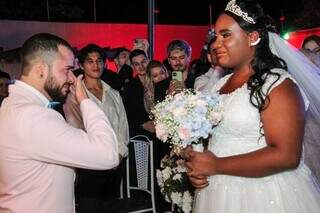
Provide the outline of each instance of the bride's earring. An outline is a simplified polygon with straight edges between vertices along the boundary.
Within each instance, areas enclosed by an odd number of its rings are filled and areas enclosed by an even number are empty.
[[[260,36],[255,42],[250,43],[250,46],[254,46],[258,44],[261,40]]]

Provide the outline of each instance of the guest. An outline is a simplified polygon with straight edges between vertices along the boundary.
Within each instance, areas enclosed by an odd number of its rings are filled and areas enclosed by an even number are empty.
[[[314,64],[318,67],[320,68],[320,52],[315,52],[308,49],[305,49],[303,48],[299,50]],[[318,74],[320,74],[319,72]]]
[[[314,64],[319,67],[320,67],[320,36],[314,35],[312,35],[305,38],[302,45],[301,52]],[[319,72],[318,74],[320,74]]]
[[[63,39],[53,35],[43,33],[34,35],[23,44],[21,52],[22,56],[22,71],[21,80],[9,86],[9,95],[3,102],[0,112],[0,127],[1,131],[0,144],[0,212],[29,212],[64,213],[75,212],[74,201],[74,183],[75,175],[73,167],[100,170],[113,168],[118,165],[119,160],[116,136],[107,118],[95,103],[89,99],[81,82],[81,75],[76,80],[72,72],[74,65],[74,57],[71,46]],[[85,131],[70,126],[59,113],[50,108],[60,102],[64,102],[68,93],[74,96],[79,104],[85,127]]]
[[[301,93],[295,79],[286,71],[287,65],[285,61],[275,55],[278,44],[283,41],[276,34],[268,32],[269,28],[262,9],[257,2],[249,0],[230,0],[224,12],[218,18],[215,25],[216,39],[214,47],[218,63],[222,66],[233,70],[233,73],[219,80],[210,91],[217,92],[221,95],[224,105],[223,119],[214,131],[207,150],[201,153],[188,149],[184,154],[187,160],[188,176],[194,186],[200,189],[196,195],[194,212],[222,212],[226,213],[241,212],[251,213],[268,212],[286,213],[301,212],[320,212],[320,192],[309,169],[301,159],[302,141],[304,133],[305,115],[305,107]],[[295,52],[285,45],[281,48],[282,52]],[[290,72],[297,74],[297,70],[288,64],[293,61],[287,61]],[[295,63],[301,63],[295,59]]]
[[[128,49],[124,48],[120,48],[117,52],[114,59],[116,65],[117,71],[116,69],[116,73],[118,77],[118,82],[117,89],[120,93],[122,95],[126,86],[133,78],[133,71],[130,65],[130,60],[129,58],[130,52]]]
[[[109,69],[108,70],[107,63],[104,64],[104,69],[100,78],[101,80],[107,84],[113,89],[120,91],[120,86],[119,79],[116,73],[113,71]],[[75,76],[77,76],[81,74],[84,75],[84,70],[80,67],[76,69],[75,68],[74,72],[73,72]],[[79,60],[78,63],[79,65]],[[77,57],[76,59],[78,59]]]
[[[121,97],[117,91],[113,89],[107,84],[100,79],[102,73],[104,69],[105,59],[105,55],[102,48],[94,44],[89,44],[80,50],[78,57],[81,69],[84,70],[84,79],[82,82],[89,99],[96,103],[108,119],[115,133],[118,140],[118,147],[120,162],[121,162],[119,166],[110,170],[100,171],[81,169],[77,169],[77,182],[76,186],[78,210],[79,213],[83,212],[88,213],[90,212],[95,213],[103,209],[103,205],[106,201],[118,198],[120,194],[119,189],[124,170],[122,159],[126,157],[128,153],[127,145],[129,141],[129,132],[126,114]],[[68,122],[75,127],[80,128],[84,130],[84,125],[79,106],[77,104],[76,100],[69,96],[64,107],[66,118]],[[107,212],[106,208],[103,212]]]
[[[130,59],[133,69],[137,72],[137,76],[130,82],[125,90],[123,98],[128,118],[130,135],[131,137],[137,135],[141,134],[153,137],[155,132],[154,125],[150,118],[149,119],[149,114],[154,104],[154,91],[152,81],[146,73],[147,66],[149,62],[145,52],[139,49],[137,49],[132,51],[130,55]]]
[[[303,49],[307,49],[311,51],[318,52],[320,51],[320,36],[316,35],[311,35],[307,37],[303,40],[302,47]]]
[[[0,106],[1,106],[3,99],[7,97],[8,95],[8,87],[10,80],[11,79],[9,74],[0,70]]]
[[[155,102],[164,100],[165,96],[168,94],[172,94],[184,88],[194,88],[195,75],[189,71],[190,69],[189,65],[191,57],[192,49],[190,45],[186,41],[182,40],[175,40],[170,42],[167,48],[167,53],[168,61],[172,67],[172,71],[182,72],[182,81],[180,82],[171,79],[171,77],[163,81],[162,81],[155,85]]]
[[[168,74],[166,70],[161,62],[156,60],[151,60],[153,61],[150,61],[147,67],[147,74],[150,79],[152,79],[153,83],[155,84],[168,78]]]

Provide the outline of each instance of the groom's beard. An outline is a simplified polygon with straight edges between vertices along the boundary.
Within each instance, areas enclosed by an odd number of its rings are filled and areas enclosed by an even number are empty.
[[[54,77],[50,74],[46,80],[44,87],[44,89],[48,94],[51,97],[52,101],[55,101],[63,103],[65,102],[67,95],[69,91],[68,89],[64,95],[63,91],[63,88],[67,86],[70,87],[70,85],[69,83],[65,83],[61,86],[59,86],[59,84]]]

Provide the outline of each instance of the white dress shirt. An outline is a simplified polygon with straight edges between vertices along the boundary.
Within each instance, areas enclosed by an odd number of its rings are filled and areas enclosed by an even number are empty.
[[[9,85],[9,97],[5,99],[0,110],[0,127],[1,131],[0,144],[0,212],[5,213],[9,212],[20,213],[75,213],[74,202],[74,167],[99,170],[105,170],[115,167],[119,162],[117,143],[117,138],[107,118],[95,103],[88,99],[81,101],[80,108],[86,131],[75,128],[68,124],[60,114],[52,109],[46,107],[49,102],[45,96],[35,89],[22,81],[18,81],[13,85]]]
[[[107,84],[101,80],[103,93],[101,101],[92,93],[85,87],[87,93],[90,99],[98,105],[100,109],[102,109],[104,113],[107,117],[111,124],[117,137],[118,141],[118,147],[119,153],[122,157],[126,157],[128,153],[127,145],[129,142],[129,131],[127,118],[125,109],[119,92],[113,89]],[[66,101],[63,108],[64,108],[65,115],[68,123],[78,128],[84,129],[83,122],[78,104],[73,96],[69,96]],[[83,84],[85,86],[84,81]]]

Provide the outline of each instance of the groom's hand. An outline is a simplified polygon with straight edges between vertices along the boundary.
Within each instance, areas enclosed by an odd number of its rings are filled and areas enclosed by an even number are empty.
[[[83,83],[82,82],[83,76],[82,74],[75,78],[73,85],[70,88],[71,91],[74,95],[78,103],[80,104],[82,101],[83,100],[88,98],[88,94],[87,96]]]

